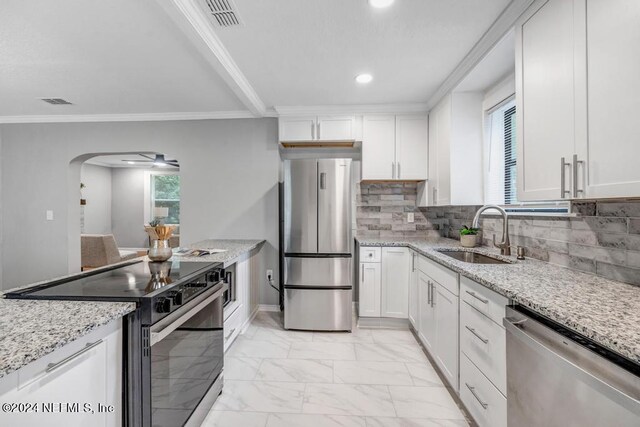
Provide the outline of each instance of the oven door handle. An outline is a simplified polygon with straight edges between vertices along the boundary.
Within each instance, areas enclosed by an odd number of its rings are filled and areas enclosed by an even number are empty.
[[[181,308],[182,309],[173,313],[151,326],[150,331],[150,347],[163,339],[187,321],[197,313],[216,299],[221,298],[228,285],[222,282],[222,286],[217,286],[199,296]]]

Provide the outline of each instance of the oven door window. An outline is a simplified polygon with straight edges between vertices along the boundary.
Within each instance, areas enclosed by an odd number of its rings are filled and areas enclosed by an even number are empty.
[[[151,380],[152,426],[183,426],[222,371],[224,352],[224,340],[221,299],[219,298],[201,310],[174,331],[151,347]]]

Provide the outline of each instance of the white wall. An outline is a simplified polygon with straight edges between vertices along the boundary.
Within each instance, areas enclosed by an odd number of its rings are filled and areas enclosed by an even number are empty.
[[[144,190],[145,169],[129,168],[112,168],[112,231],[119,247],[139,248],[143,248],[148,246],[147,234],[144,230],[144,225],[147,221],[144,217],[144,203],[145,199]]]
[[[80,182],[84,183],[86,187],[82,191],[82,196],[88,202],[82,209],[84,209],[84,233],[89,234],[110,234],[112,227],[112,177],[111,168],[84,163],[81,168],[81,175]],[[80,198],[80,189],[78,192],[78,198]]]
[[[76,186],[80,179],[80,162],[87,159],[78,157],[88,153],[162,152],[179,159],[181,166],[181,240],[184,245],[206,238],[255,238],[268,240],[263,249],[263,267],[278,271],[278,174],[280,162],[277,143],[277,120],[269,119],[214,120],[165,122],[15,124],[0,126],[3,137],[2,179],[3,201],[2,205],[4,241],[2,247],[3,283],[5,289],[79,270],[80,261],[79,224],[80,212]],[[261,283],[261,304],[277,304],[277,292]],[[54,210],[55,221],[46,221],[45,212],[48,208]]]

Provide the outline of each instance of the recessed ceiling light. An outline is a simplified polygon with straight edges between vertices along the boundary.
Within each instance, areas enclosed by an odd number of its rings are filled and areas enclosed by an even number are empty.
[[[368,0],[369,5],[375,8],[385,8],[390,6],[394,1],[395,0]]]
[[[371,74],[364,73],[356,76],[355,80],[359,83],[361,84],[365,84],[370,82],[374,79],[373,78]]]
[[[133,165],[137,162],[131,161],[127,161],[128,164]]]

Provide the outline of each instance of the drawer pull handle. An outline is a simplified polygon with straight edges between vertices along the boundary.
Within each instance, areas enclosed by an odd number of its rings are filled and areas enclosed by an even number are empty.
[[[65,358],[58,362],[54,363],[49,363],[46,368],[45,372],[50,372],[62,366],[68,362],[81,355],[85,353],[102,343],[104,341],[101,339],[92,343],[87,343],[85,347],[73,354]]]
[[[475,336],[485,344],[486,344],[490,341],[489,340],[484,338],[477,333],[475,329],[468,326],[466,326],[464,327],[468,330]]]
[[[229,334],[224,337],[225,341],[227,341],[234,333],[236,329],[237,328],[233,328],[229,333]]]
[[[483,303],[486,304],[488,304],[489,300],[480,297],[474,292],[467,290],[466,289],[466,293],[467,293],[473,297],[477,299]]]
[[[483,409],[487,409],[488,405],[488,404],[482,401],[475,391],[475,387],[470,386],[468,383],[465,383],[466,386],[479,403],[481,405]]]

